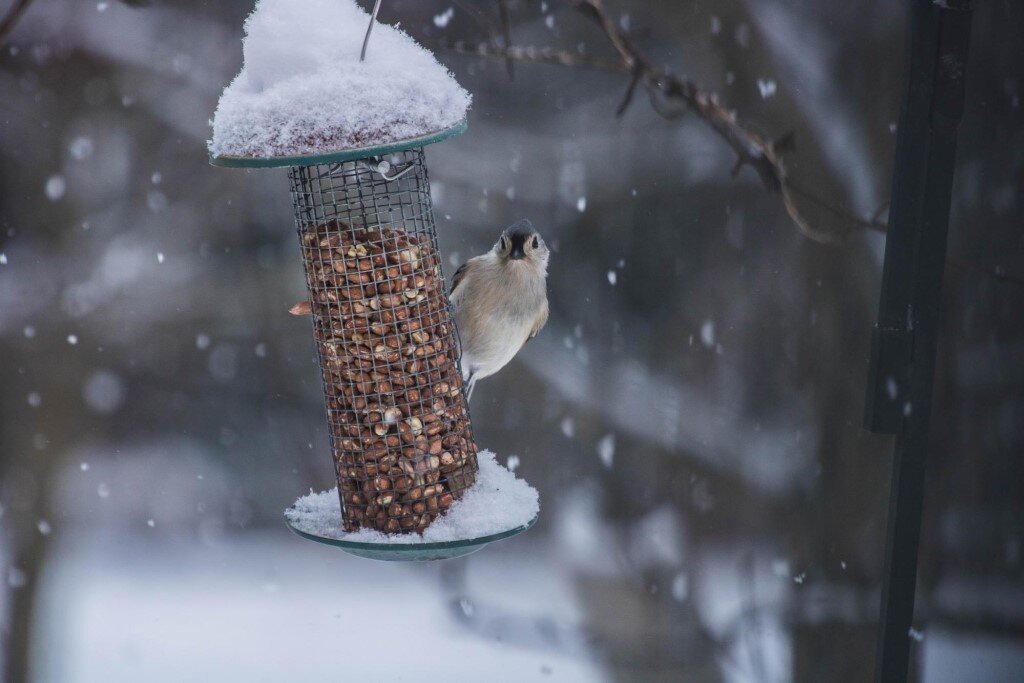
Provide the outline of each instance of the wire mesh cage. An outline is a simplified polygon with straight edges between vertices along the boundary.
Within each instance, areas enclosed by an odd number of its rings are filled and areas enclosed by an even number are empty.
[[[417,147],[387,156],[335,163],[291,167],[289,175],[323,383],[332,448],[345,531],[367,528],[393,533],[423,531],[476,481],[477,451],[459,367],[459,346],[441,267],[423,148]]]

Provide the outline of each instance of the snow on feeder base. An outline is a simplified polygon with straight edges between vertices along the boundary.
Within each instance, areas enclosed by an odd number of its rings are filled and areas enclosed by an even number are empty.
[[[356,61],[368,17],[352,0],[261,0],[246,23],[243,69],[223,94],[214,117],[210,152],[213,165],[244,168],[288,167],[326,403],[341,514],[327,534],[297,525],[292,513],[302,502],[289,510],[290,524],[298,534],[381,559],[437,559],[461,555],[530,527],[537,514],[536,492],[491,460],[498,482],[504,475],[533,494],[531,514],[509,519],[462,500],[486,500],[492,507],[512,509],[506,499],[477,484],[478,458],[459,363],[459,346],[442,273],[423,147],[463,132],[470,97],[432,56],[401,31],[382,25],[366,61]],[[375,545],[402,546],[397,552]],[[508,525],[495,530],[494,520]]]
[[[429,526],[422,535],[389,535],[364,529],[354,533],[343,533],[335,491],[312,493],[299,499],[285,513],[289,528],[303,538],[338,547],[351,554],[370,559],[393,561],[417,561],[449,559],[474,553],[490,543],[517,535],[531,528],[536,521],[539,510],[538,492],[497,463],[493,453],[482,451],[479,455],[479,475],[477,481],[448,513]]]

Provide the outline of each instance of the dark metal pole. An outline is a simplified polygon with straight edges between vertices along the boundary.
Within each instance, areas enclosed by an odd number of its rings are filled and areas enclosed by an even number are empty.
[[[883,683],[907,680],[916,578],[935,361],[957,132],[963,109],[965,70],[969,43],[971,0],[909,0],[903,100],[900,114],[878,322],[874,328],[865,421],[867,430],[897,435],[893,464],[875,681]]]

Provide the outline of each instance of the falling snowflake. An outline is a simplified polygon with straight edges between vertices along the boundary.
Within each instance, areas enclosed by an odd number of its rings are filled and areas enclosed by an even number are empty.
[[[763,99],[767,99],[775,95],[777,91],[777,83],[772,79],[758,79],[757,84],[760,94]]]
[[[507,469],[512,472],[515,472],[518,468],[520,464],[520,460],[518,456],[514,455],[510,455],[507,459]]]
[[[45,520],[39,520],[37,524],[37,529],[41,535],[46,536],[50,534],[52,530],[51,525]]]
[[[607,274],[607,278],[609,283],[613,286],[615,286],[617,282],[617,274],[615,270],[609,270]]]
[[[50,201],[58,201],[63,197],[66,191],[66,181],[62,175],[52,175],[47,180],[45,186],[45,194]]]
[[[440,14],[434,15],[433,20],[434,25],[439,28],[445,28],[453,17],[454,15],[454,7],[450,7]]]
[[[78,341],[79,341],[77,335],[73,334],[69,334],[67,337],[67,343],[71,345],[77,345]]]
[[[610,469],[613,465],[615,450],[615,435],[610,433],[604,436],[597,444],[597,452],[602,463],[605,467]]]
[[[8,570],[7,581],[9,587],[16,589],[24,587],[27,582],[26,574],[19,568],[11,566]]]
[[[680,571],[673,579],[671,589],[671,593],[674,599],[679,602],[683,602],[687,598],[688,592],[688,578],[686,574]]]
[[[86,381],[83,387],[83,396],[88,407],[93,411],[102,415],[112,414],[120,408],[124,401],[126,391],[124,383],[120,376],[109,370],[101,369],[92,373]]]
[[[713,321],[707,320],[702,323],[700,334],[701,340],[705,347],[710,348],[714,346],[715,342],[715,329]]]
[[[578,197],[576,204],[577,211],[581,213],[586,210],[587,202],[586,197]]]
[[[561,431],[566,438],[572,438],[575,433],[575,427],[574,420],[570,417],[566,416],[561,422],[560,427]]]
[[[94,149],[94,144],[90,138],[83,136],[79,136],[74,139],[69,147],[70,154],[75,159],[80,161],[88,158],[92,156]]]

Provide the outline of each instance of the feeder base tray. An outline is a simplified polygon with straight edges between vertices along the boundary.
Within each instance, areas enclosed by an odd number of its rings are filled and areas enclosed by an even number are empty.
[[[529,522],[508,530],[476,538],[449,542],[401,543],[394,544],[350,541],[328,536],[323,536],[298,529],[291,522],[287,522],[289,529],[299,536],[309,540],[338,547],[348,553],[362,558],[386,561],[427,561],[457,558],[474,553],[493,542],[512,537],[530,529],[538,518],[534,517]]]

